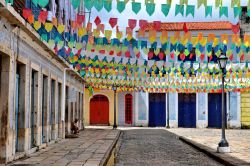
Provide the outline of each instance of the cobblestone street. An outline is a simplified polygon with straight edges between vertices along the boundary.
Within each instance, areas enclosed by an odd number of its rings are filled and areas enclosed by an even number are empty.
[[[117,138],[119,131],[117,130],[113,130],[105,129],[107,130],[97,129],[86,129],[80,133],[79,138],[66,139],[59,142],[51,145],[35,153],[31,154],[28,158],[19,160],[12,163],[9,165],[38,165],[51,166],[49,165],[58,166],[66,166],[64,165],[73,166],[97,166],[103,162],[107,157],[107,151],[111,151],[112,145]]]
[[[159,166],[186,165],[200,165],[204,166],[206,165],[213,166],[220,165],[220,164],[189,146],[177,139],[177,136],[163,129],[135,129],[131,130],[124,130],[120,137],[120,139],[118,142],[120,145],[116,160],[116,166],[150,166],[155,165]]]

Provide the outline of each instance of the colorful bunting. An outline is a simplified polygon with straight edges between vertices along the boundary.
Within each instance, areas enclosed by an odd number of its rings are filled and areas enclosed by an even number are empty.
[[[161,10],[164,15],[167,16],[169,12],[171,5],[169,4],[161,4]]]
[[[155,4],[153,3],[147,3],[146,6],[146,10],[149,16],[152,16],[153,12],[154,14],[155,8]]]
[[[132,10],[135,14],[139,14],[138,13],[141,9],[141,3],[139,2],[132,2]]]
[[[194,14],[195,6],[194,5],[187,5],[186,10],[186,15],[187,17],[190,13],[194,18]]]
[[[175,11],[175,16],[176,16],[180,13],[183,17],[184,13],[184,5],[180,5],[176,4]]]
[[[125,4],[126,5],[124,1],[122,1],[118,0],[117,3],[117,9],[119,13],[123,12],[125,8]]]

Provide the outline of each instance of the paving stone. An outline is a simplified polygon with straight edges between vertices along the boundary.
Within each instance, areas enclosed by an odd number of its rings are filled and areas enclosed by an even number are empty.
[[[151,166],[158,165],[156,166],[177,165],[186,166],[186,165],[219,166],[220,164],[193,148],[179,140],[175,135],[163,129],[139,129],[135,130],[124,130],[121,137],[119,141],[118,141],[120,145],[116,160],[116,166]]]
[[[73,139],[66,139],[54,144],[50,144],[48,148],[42,149],[38,152],[31,155],[30,154],[30,158],[15,161],[8,165],[37,165],[46,166],[50,165],[57,166],[55,165],[62,166],[68,165],[73,166],[81,166],[85,163],[92,166],[99,165],[105,154],[115,140],[115,139],[109,141],[108,145],[106,142],[106,137],[110,134],[112,134],[112,138],[116,138],[117,135],[114,137],[110,129],[101,130],[99,129],[87,129],[79,133],[79,138]],[[114,133],[119,134],[119,131]]]

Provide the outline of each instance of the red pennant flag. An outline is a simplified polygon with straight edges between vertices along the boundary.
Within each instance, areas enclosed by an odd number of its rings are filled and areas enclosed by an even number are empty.
[[[129,19],[128,22],[128,26],[133,30],[136,26],[137,20],[133,19]]]
[[[159,21],[154,21],[153,23],[153,27],[156,31],[160,31],[161,29],[161,22]]]
[[[77,23],[78,25],[82,25],[82,23],[83,23],[85,19],[85,15],[77,14]]]
[[[233,25],[232,23],[232,31],[235,35],[236,34],[239,32],[240,28],[240,26],[238,22],[236,25]]]
[[[148,54],[148,59],[152,59],[154,55],[154,54],[151,50]]]
[[[136,56],[139,60],[140,56],[140,52],[139,51],[136,55]]]
[[[27,8],[24,8],[22,14],[25,19],[28,19],[29,16],[32,15],[32,10]]]
[[[109,23],[113,29],[117,24],[117,18],[110,18],[109,21]]]
[[[245,58],[243,53],[240,58],[240,61],[244,61]]]
[[[38,18],[38,22],[39,21],[44,24],[45,24],[48,14],[48,11],[40,11]]]
[[[174,59],[174,55],[173,51],[170,55],[170,57],[173,61]]]
[[[200,56],[200,60],[203,61],[205,57],[206,56],[202,53]]]
[[[148,25],[148,22],[145,20],[139,20],[139,25],[141,29],[146,29]]]
[[[180,56],[180,58],[183,62],[185,59],[185,54],[181,53]]]
[[[101,22],[101,21],[99,17],[97,16],[94,21],[97,27]]]
[[[126,57],[129,58],[130,58],[130,51],[126,51],[125,54]]]
[[[233,59],[233,54],[231,54],[229,58],[230,61],[234,60]]]
[[[183,26],[183,30],[186,34],[188,31],[188,29],[186,23],[185,22]]]
[[[162,52],[160,52],[158,56],[159,56],[160,60],[163,60],[164,58],[164,53]]]

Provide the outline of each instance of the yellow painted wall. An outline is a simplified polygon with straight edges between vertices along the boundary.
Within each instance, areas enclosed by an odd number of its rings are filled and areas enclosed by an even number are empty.
[[[250,127],[250,93],[241,93],[241,123],[242,127]]]
[[[95,95],[104,95],[108,98],[109,102],[109,124],[112,125],[113,125],[114,121],[114,92],[111,90],[102,90],[94,89],[94,93],[91,97],[88,89],[85,89],[84,100],[84,123],[87,127],[89,125],[90,121],[90,112],[89,114],[90,108],[90,102],[91,98]],[[116,104],[116,122],[118,125],[118,104]],[[116,94],[116,103],[118,103],[118,94]]]

